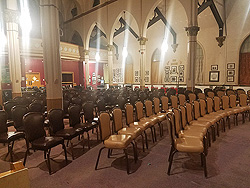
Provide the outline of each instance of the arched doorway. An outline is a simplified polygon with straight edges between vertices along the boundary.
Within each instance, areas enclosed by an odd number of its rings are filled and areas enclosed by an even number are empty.
[[[133,71],[133,60],[131,55],[129,53],[126,59],[125,66],[125,84],[133,84],[133,75],[132,77],[133,73],[132,75]]]
[[[241,48],[240,53],[239,70],[239,85],[250,85],[250,34],[245,40],[242,45]]]
[[[161,55],[161,51],[157,48],[154,52],[152,56],[151,63],[151,83],[154,84],[161,84],[161,80],[160,75],[159,77],[161,71],[160,69]]]
[[[203,84],[204,79],[203,75],[204,75],[203,71],[204,59],[204,55],[203,50],[200,44],[198,43],[197,42],[196,52],[195,73],[195,83],[198,84]]]

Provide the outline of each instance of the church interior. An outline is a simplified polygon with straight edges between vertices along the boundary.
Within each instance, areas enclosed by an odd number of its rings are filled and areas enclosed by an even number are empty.
[[[250,159],[249,135],[250,111],[250,2],[245,0],[66,0],[0,0],[0,187],[110,187],[249,187],[250,183],[248,176]]]

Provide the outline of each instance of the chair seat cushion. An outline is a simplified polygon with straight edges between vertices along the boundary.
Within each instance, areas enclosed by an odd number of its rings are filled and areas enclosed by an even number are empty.
[[[203,142],[198,138],[179,138],[175,140],[175,147],[178,151],[183,152],[187,152],[202,153],[204,150],[203,146]]]
[[[184,130],[185,131],[189,131],[187,130],[197,132],[201,132],[203,136],[205,136],[207,132],[207,128],[203,126],[191,126],[187,125]]]
[[[166,113],[157,113],[156,115],[159,121],[161,122],[165,120],[166,118]]]
[[[209,129],[212,125],[212,123],[207,121],[199,121],[195,120],[189,123],[189,125],[193,126],[197,126],[206,127],[206,129]]]
[[[25,138],[25,136],[24,132],[8,132],[6,133],[1,133],[0,136],[0,143],[8,143],[12,141],[14,141],[18,139]]]
[[[69,128],[67,129],[63,129],[61,130],[56,132],[55,135],[55,136],[62,137],[65,139],[69,140],[79,135],[79,132],[75,131],[77,130],[73,128]]]
[[[204,118],[213,119],[217,122],[221,119],[222,119],[222,117],[218,115],[212,114],[207,114],[203,116]]]
[[[115,149],[122,149],[127,148],[127,146],[131,143],[132,139],[131,135],[111,135],[109,138],[104,141],[104,144],[106,148]]]
[[[217,112],[213,112],[209,114],[219,116],[222,118],[225,118],[227,115],[228,114],[222,111],[221,112],[219,111]]]
[[[42,150],[47,150],[58,145],[63,143],[64,141],[65,140],[61,137],[42,137],[38,139],[37,139],[32,142],[31,141],[32,147],[33,149]]]
[[[151,125],[149,123],[149,122],[144,121],[146,122],[141,121],[139,122],[134,122],[130,124],[129,123],[129,127],[134,127],[139,128],[143,131],[147,130],[146,129],[151,127]]]
[[[197,138],[201,140],[202,141],[204,136],[202,132],[195,131],[185,130],[183,132],[182,130],[179,134],[179,138]]]
[[[217,121],[217,119],[214,119],[210,117],[200,117],[196,120],[201,121],[206,121],[211,123],[212,125],[216,123]]]
[[[117,132],[119,133],[117,134],[131,135],[132,139],[134,139],[138,137],[138,136],[142,134],[142,129],[134,127],[125,127],[127,128],[123,128]]]
[[[92,129],[97,127],[98,123],[96,122],[92,122],[90,123],[80,123],[75,125],[74,127],[76,130],[77,131],[81,131],[79,132],[84,131],[82,132],[88,131]]]

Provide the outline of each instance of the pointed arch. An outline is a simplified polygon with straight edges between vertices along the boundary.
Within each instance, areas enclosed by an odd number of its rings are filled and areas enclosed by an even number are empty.
[[[74,31],[74,33],[71,38],[71,43],[74,44],[79,45],[77,46],[82,46],[83,47],[84,46],[82,38],[78,32],[76,31]]]
[[[240,52],[239,57],[240,55],[239,62],[239,85],[250,85],[250,68],[249,70],[250,64],[250,35],[248,35],[242,43],[240,48]]]

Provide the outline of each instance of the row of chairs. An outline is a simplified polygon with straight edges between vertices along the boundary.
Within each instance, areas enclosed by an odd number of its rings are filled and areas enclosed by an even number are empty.
[[[207,176],[206,158],[208,150],[208,146],[211,146],[211,140],[216,141],[216,132],[218,137],[221,128],[224,132],[225,130],[226,119],[227,120],[229,129],[230,127],[230,117],[233,116],[234,118],[234,124],[238,126],[238,114],[242,114],[243,124],[245,121],[245,116],[247,113],[250,119],[250,106],[247,105],[247,94],[240,94],[239,99],[239,106],[236,105],[236,95],[224,96],[220,97],[216,96],[213,98],[207,97],[206,99],[202,99],[196,100],[192,102],[187,102],[183,105],[178,106],[177,108],[173,108],[172,112],[168,112],[168,119],[170,123],[171,148],[169,156],[169,162],[168,173],[170,176],[170,173],[174,155],[177,152],[200,153],[201,157],[201,163],[204,168],[204,174],[206,178]]]

